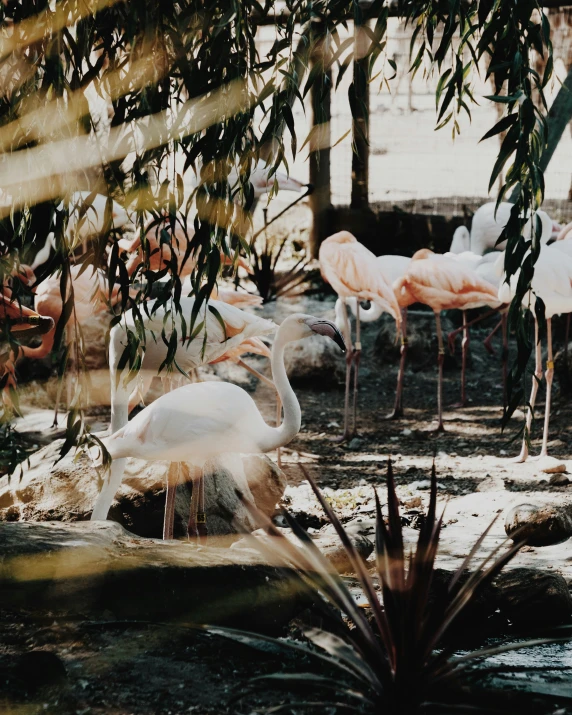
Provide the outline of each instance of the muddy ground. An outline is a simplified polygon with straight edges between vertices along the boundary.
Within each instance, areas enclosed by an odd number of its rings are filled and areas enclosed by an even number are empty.
[[[458,564],[487,524],[498,514],[500,518],[483,545],[483,551],[499,543],[504,536],[503,515],[508,507],[521,502],[568,501],[572,485],[553,486],[537,461],[518,466],[508,460],[520,450],[519,442],[509,442],[523,420],[520,413],[506,433],[500,431],[502,388],[498,342],[496,358],[488,355],[481,342],[494,320],[472,331],[471,360],[468,376],[469,406],[462,409],[450,407],[459,400],[460,358],[448,359],[444,386],[445,433],[435,433],[436,393],[436,343],[427,352],[426,359],[409,364],[405,377],[404,418],[396,422],[383,419],[392,408],[397,364],[380,359],[374,344],[380,326],[372,324],[363,328],[364,353],[361,365],[357,438],[348,444],[335,443],[343,422],[343,384],[327,373],[295,387],[304,414],[301,433],[282,456],[289,483],[284,502],[308,528],[317,528],[326,521],[303,479],[300,462],[311,472],[345,522],[357,518],[367,521],[373,517],[373,486],[383,495],[387,458],[392,457],[402,508],[412,521],[405,538],[415,539],[414,519],[428,502],[427,480],[434,455],[439,481],[439,504],[447,507],[439,564],[451,568]],[[262,703],[255,698],[231,705],[231,693],[242,688],[249,677],[278,670],[305,670],[309,665],[302,661],[287,662],[282,656],[262,654],[184,629],[157,625],[133,627],[118,623],[71,622],[49,618],[41,624],[21,614],[3,614],[0,623],[0,681],[6,685],[0,699],[0,713],[111,713],[119,715],[151,713],[259,713]],[[555,384],[549,450],[572,473],[570,438],[572,405]],[[514,564],[559,570],[572,585],[572,552],[568,543],[546,548],[526,548]],[[21,662],[23,654],[36,649],[53,651],[67,670],[64,676],[47,686],[34,681],[35,666]],[[288,312],[300,311],[332,316],[333,298],[316,297],[267,305],[263,313],[280,321]],[[274,414],[274,399],[270,389],[247,382],[269,422]],[[541,387],[537,422],[534,427],[533,454],[539,451],[544,393]],[[106,408],[96,409],[93,418],[105,423]],[[226,366],[218,374],[236,377],[236,368]],[[42,441],[51,437],[44,431]]]

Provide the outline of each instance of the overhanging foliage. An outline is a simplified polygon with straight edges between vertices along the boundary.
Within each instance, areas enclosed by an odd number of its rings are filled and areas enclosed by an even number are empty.
[[[247,252],[253,190],[248,176],[260,156],[276,169],[288,167],[288,150],[295,154],[304,139],[297,136],[291,107],[304,99],[313,84],[326,82],[328,69],[335,68],[338,82],[351,65],[359,43],[363,83],[380,74],[386,80],[394,74],[394,64],[385,55],[389,9],[413,27],[412,71],[438,71],[437,124],[460,132],[463,112],[470,116],[471,79],[480,66],[494,77],[495,94],[488,99],[506,106],[505,115],[486,136],[507,132],[491,175],[491,187],[503,169],[506,177],[498,201],[518,186],[514,210],[502,238],[508,238],[506,265],[509,276],[523,267],[512,313],[519,342],[519,358],[511,374],[511,395],[507,418],[523,398],[522,381],[531,345],[520,318],[520,303],[530,281],[539,250],[539,232],[527,243],[520,234],[527,215],[541,205],[545,188],[539,162],[546,140],[546,121],[532,99],[535,92],[541,97],[552,72],[549,25],[538,3],[530,0],[438,0],[360,3],[355,0],[129,0],[10,0],[0,7],[2,34],[0,41],[0,143],[3,152],[0,175],[3,203],[0,228],[2,281],[6,283],[8,268],[31,258],[53,230],[58,254],[37,278],[59,269],[64,307],[56,338],[62,341],[66,322],[74,327],[67,333],[65,357],[71,356],[79,373],[83,364],[81,327],[74,319],[74,293],[70,270],[71,262],[106,266],[109,282],[121,291],[115,321],[130,307],[139,316],[126,358],[135,363],[145,337],[142,319],[154,283],[167,278],[154,302],[170,307],[162,337],[170,345],[166,369],[172,366],[178,340],[188,338],[201,303],[207,300],[221,270],[220,251],[235,259],[240,251]],[[111,201],[105,213],[104,232],[81,255],[78,235],[89,214],[93,194],[83,208],[71,207],[65,199],[79,187],[109,195],[130,210],[142,237],[143,261],[130,279],[111,227]],[[172,260],[158,272],[149,269],[149,249],[144,230],[149,221],[166,221],[161,240],[173,243],[177,224],[188,234],[183,261]],[[171,331],[169,316],[179,310],[181,265],[192,256],[196,262],[191,281],[197,300],[183,337]],[[83,377],[78,382],[69,418],[69,447],[89,436],[82,417],[88,386]],[[266,24],[279,13],[274,45],[265,58],[258,55],[255,41],[258,24]],[[531,51],[549,54],[543,78],[537,75],[531,63]],[[347,99],[355,117],[364,114],[353,82]],[[351,19],[360,30],[355,39],[341,40],[341,30]],[[108,107],[110,120],[94,111],[97,96]],[[70,211],[76,214],[76,232],[66,231]],[[60,374],[66,370],[66,359],[60,361]]]

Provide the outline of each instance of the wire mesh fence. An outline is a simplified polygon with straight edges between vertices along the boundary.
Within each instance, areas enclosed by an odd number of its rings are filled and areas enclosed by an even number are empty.
[[[384,71],[370,84],[370,126],[369,203],[376,208],[400,207],[406,211],[458,215],[479,205],[489,197],[496,197],[498,186],[489,187],[490,174],[499,150],[499,136],[480,142],[481,137],[498,121],[497,105],[484,97],[493,93],[493,86],[483,67],[474,78],[474,94],[477,104],[472,105],[470,118],[464,113],[460,119],[461,133],[453,139],[450,124],[436,131],[437,117],[434,92],[440,75],[424,73],[422,69],[413,77],[409,71],[412,28],[406,27],[396,18],[389,18],[386,57],[394,60],[397,66],[395,76],[386,83],[382,75],[389,77],[394,73],[389,66],[375,68]],[[572,131],[566,130],[546,172],[546,205],[559,213],[569,214],[572,167]],[[549,10],[555,61],[554,77],[546,89],[548,107],[552,103],[572,63],[572,10]],[[331,180],[332,202],[336,207],[350,204],[352,146],[349,134],[331,150]],[[334,145],[352,126],[347,94],[352,74],[349,70],[332,96],[331,140]],[[306,113],[298,103],[294,116],[299,137],[305,136],[310,128],[311,118],[307,101]],[[291,174],[302,180],[309,179],[306,148],[291,163]],[[274,27],[260,28],[259,52],[264,55],[274,39]],[[354,32],[349,24],[346,38]],[[537,58],[538,67],[542,68],[542,58]]]

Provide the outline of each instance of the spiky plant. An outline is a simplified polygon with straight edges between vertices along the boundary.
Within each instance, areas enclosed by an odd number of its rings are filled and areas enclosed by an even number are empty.
[[[371,575],[341,523],[309,474],[301,467],[324,511],[335,528],[370,605],[372,616],[369,621],[342,579],[333,569],[306,531],[285,511],[285,518],[300,543],[294,545],[269,520],[249,507],[273,539],[252,539],[252,543],[272,562],[296,571],[308,595],[331,616],[332,612],[345,616],[346,622],[338,616],[336,633],[314,628],[304,632],[311,645],[285,640],[279,641],[280,647],[299,651],[341,677],[310,672],[295,674],[278,673],[253,679],[239,697],[256,690],[280,687],[292,694],[310,690],[313,696],[271,708],[267,712],[278,712],[294,707],[334,707],[347,711],[407,715],[429,710],[440,713],[465,711],[455,702],[460,697],[466,703],[467,691],[458,687],[458,676],[478,659],[508,650],[549,642],[543,639],[478,650],[462,656],[454,656],[454,646],[444,638],[472,602],[478,590],[492,581],[519,550],[522,544],[505,541],[485,557],[467,578],[468,568],[493,525],[494,520],[480,537],[452,577],[448,587],[448,598],[441,604],[431,597],[436,558],[443,517],[437,515],[437,484],[434,464],[432,470],[429,508],[413,552],[405,548],[392,467],[388,462],[387,485],[387,524],[382,515],[381,506],[376,492],[376,572],[381,588],[382,602],[378,597]],[[212,628],[217,633],[255,647],[263,647],[278,641],[254,634],[221,628]],[[478,712],[489,710],[485,702]]]

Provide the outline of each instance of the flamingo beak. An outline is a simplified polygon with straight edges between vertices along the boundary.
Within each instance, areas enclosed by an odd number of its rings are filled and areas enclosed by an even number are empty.
[[[312,318],[305,321],[312,331],[316,333],[330,338],[339,346],[344,354],[346,351],[346,346],[341,333],[335,324],[331,321]]]

